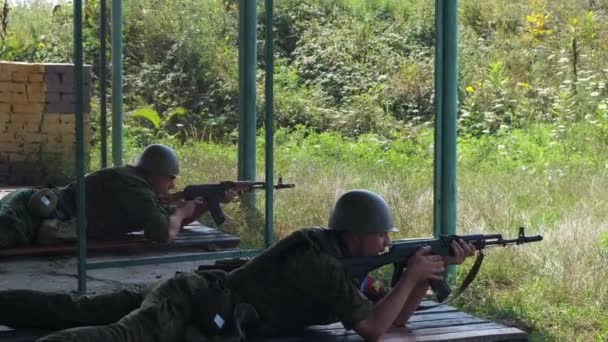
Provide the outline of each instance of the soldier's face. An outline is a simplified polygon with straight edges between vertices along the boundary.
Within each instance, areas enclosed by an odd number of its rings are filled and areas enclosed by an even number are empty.
[[[374,256],[385,252],[387,248],[391,246],[391,240],[387,232],[383,232],[381,233],[371,233],[361,236],[361,252],[363,256]]]
[[[155,175],[151,175],[149,178],[149,182],[151,185],[154,192],[158,195],[167,195],[169,192],[169,190],[175,188],[175,176]]]

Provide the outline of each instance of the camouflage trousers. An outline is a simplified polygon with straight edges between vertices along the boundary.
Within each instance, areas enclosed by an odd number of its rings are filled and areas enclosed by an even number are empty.
[[[32,189],[19,189],[7,195],[0,200],[0,247],[17,247],[30,244],[34,239],[37,226],[40,224],[40,220],[30,214],[27,208],[28,201],[36,190]]]
[[[36,193],[37,189],[20,189],[12,192],[0,200],[0,247],[6,247],[10,248],[27,246],[31,244],[51,244],[63,242],[72,242],[76,240],[76,236],[75,219],[71,219],[61,220],[54,218],[45,219],[32,214],[28,209],[28,202],[32,196]]]
[[[205,272],[200,274],[190,273],[180,273],[172,278],[153,285],[142,291],[133,291],[125,290],[113,293],[89,297],[74,297],[67,295],[52,295],[31,291],[24,292],[0,291],[0,308],[11,308],[12,315],[0,309],[0,324],[16,327],[29,327],[59,329],[71,328],[42,337],[39,341],[102,341],[106,342],[183,341],[240,341],[245,339],[245,326],[257,320],[257,315],[251,307],[243,303],[238,303],[232,291],[225,286],[225,272]],[[13,306],[6,306],[12,302]]]

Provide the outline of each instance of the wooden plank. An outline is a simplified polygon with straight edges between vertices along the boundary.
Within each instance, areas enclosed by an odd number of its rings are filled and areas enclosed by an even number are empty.
[[[485,323],[489,323],[490,321],[481,319],[474,317],[469,318],[459,318],[453,319],[437,320],[416,322],[412,322],[407,324],[408,328],[412,330],[431,328],[464,325],[478,324]]]
[[[448,340],[475,341],[484,342],[489,341],[524,340],[528,339],[526,333],[516,328],[508,328],[500,324],[491,322],[480,324],[443,327],[444,328],[423,329],[410,331],[406,328],[400,327],[393,327],[379,340],[386,342],[409,341],[443,341]],[[308,330],[296,336],[285,337],[257,340],[259,342],[275,342],[282,341],[289,342],[318,341],[326,342],[333,341],[346,341],[351,342],[365,340],[353,331],[347,331],[343,329],[336,329],[332,324],[331,329],[327,330],[321,329],[327,326],[316,327],[314,330]]]
[[[415,341],[464,341],[471,342],[469,341],[482,342],[505,341],[527,341],[528,337],[527,334],[520,330],[515,328],[509,328],[505,327],[505,328],[460,332],[449,333],[437,335],[417,336]]]
[[[455,312],[459,311],[455,308],[449,306],[443,305],[431,309],[415,311],[412,316],[415,316],[428,314],[435,313],[451,312]]]
[[[194,248],[208,250],[226,249],[238,247],[241,238],[198,224],[185,227],[173,243],[165,244],[148,241],[143,237],[143,231],[129,234],[123,240],[109,241],[99,241],[91,240],[87,242],[87,251],[90,253],[97,253],[101,254],[121,252],[166,251],[177,251],[186,248]],[[77,246],[74,242],[54,245],[35,245],[27,247],[3,249],[0,250],[0,257],[31,256],[68,255],[75,254]]]
[[[450,312],[438,312],[426,314],[413,315],[409,320],[408,323],[427,321],[437,320],[458,319],[465,319],[474,318],[474,316],[462,312],[456,311]]]
[[[498,329],[505,328],[505,326],[494,322],[484,323],[470,325],[450,326],[445,327],[431,328],[411,330],[411,333],[416,336],[436,335],[441,334],[457,332],[474,331],[492,329]]]

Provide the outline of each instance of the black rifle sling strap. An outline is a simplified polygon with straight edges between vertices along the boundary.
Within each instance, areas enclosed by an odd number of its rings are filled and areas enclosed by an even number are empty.
[[[463,281],[459,288],[452,292],[451,296],[443,302],[438,304],[430,305],[422,305],[417,308],[417,311],[430,309],[435,307],[449,303],[462,294],[475,278],[479,271],[481,267],[482,262],[485,256],[481,250],[478,253],[477,257],[473,266]]]

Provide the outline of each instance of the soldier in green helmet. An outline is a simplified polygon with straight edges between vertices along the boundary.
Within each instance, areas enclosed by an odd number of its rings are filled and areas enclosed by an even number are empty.
[[[171,242],[184,225],[194,220],[207,210],[206,204],[200,200],[185,201],[176,206],[166,206],[162,201],[175,186],[174,181],[179,173],[179,162],[175,151],[166,145],[153,144],[146,147],[134,166],[129,165],[102,169],[85,175],[85,195],[88,237],[95,239],[119,239],[129,232],[143,229],[146,238],[159,242]],[[75,239],[74,217],[75,212],[76,182],[61,188],[45,189],[22,189],[9,194],[0,203],[0,247],[15,247],[38,243],[47,243],[63,240]],[[227,202],[237,194],[233,191],[228,191],[225,195]]]
[[[298,230],[277,242],[263,253],[232,272],[207,271],[179,274],[139,292],[122,291],[94,296],[74,296],[19,290],[0,291],[0,324],[16,327],[67,329],[44,337],[40,341],[239,341],[254,336],[273,336],[295,333],[306,326],[341,322],[346,329],[352,329],[367,340],[376,341],[394,324],[404,325],[415,310],[429,287],[428,279],[438,279],[446,264],[459,264],[467,257],[474,254],[474,247],[461,241],[453,245],[453,256],[448,258],[431,255],[428,248],[421,248],[409,261],[406,269],[394,287],[379,302],[371,302],[360,289],[361,279],[356,279],[339,260],[346,257],[374,256],[384,252],[391,243],[389,233],[396,230],[387,204],[378,194],[365,190],[355,190],[344,193],[336,202],[329,221],[330,229],[317,227]]]

